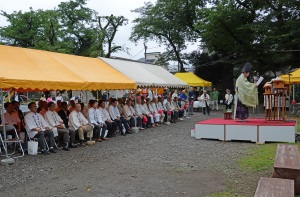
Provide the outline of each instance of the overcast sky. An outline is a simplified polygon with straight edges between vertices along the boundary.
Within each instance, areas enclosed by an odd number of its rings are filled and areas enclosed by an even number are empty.
[[[133,25],[131,22],[138,16],[130,11],[134,9],[143,6],[145,1],[143,0],[88,0],[87,7],[95,10],[101,15],[110,15],[112,14],[117,16],[122,15],[129,19],[129,24],[125,26],[120,27],[115,37],[114,43],[122,46],[124,45],[129,48],[129,55],[123,52],[115,53],[112,55],[127,58],[138,59],[144,57],[144,48],[142,40],[136,45],[130,42],[129,39],[131,33],[131,29]],[[20,11],[18,10],[28,11],[31,6],[34,10],[41,9],[52,9],[57,6],[60,2],[66,1],[68,0],[0,0],[0,10],[10,13],[14,11]],[[164,46],[160,47],[157,43],[153,42],[147,42],[148,52],[164,52]],[[9,24],[4,17],[0,15],[0,26],[5,26]],[[198,46],[194,45],[188,46],[188,51],[196,50]],[[155,2],[155,0],[150,0],[151,2]]]

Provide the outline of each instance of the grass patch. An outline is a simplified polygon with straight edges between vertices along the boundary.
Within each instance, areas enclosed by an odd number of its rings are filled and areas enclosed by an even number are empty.
[[[209,197],[245,197],[245,196],[237,194],[227,191],[225,191],[216,193],[210,195]]]
[[[274,162],[276,154],[277,147],[277,143],[273,143],[275,144],[268,144],[255,146],[254,148],[249,150],[246,154],[246,156],[242,157],[238,162],[240,163],[239,164],[243,170],[250,170],[258,172],[258,171],[262,171],[270,169],[272,169],[274,165]],[[298,145],[300,151],[300,144],[296,143],[296,145]]]

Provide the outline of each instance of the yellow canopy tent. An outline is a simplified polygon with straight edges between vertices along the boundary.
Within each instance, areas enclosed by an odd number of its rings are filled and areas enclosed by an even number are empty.
[[[9,88],[28,90],[26,91],[39,90],[101,90],[105,89],[109,90],[124,89],[136,89],[136,83],[106,63],[96,58],[92,58],[45,51],[22,48],[0,45],[0,88],[5,89],[11,89]]]
[[[189,86],[198,87],[203,87],[212,86],[212,83],[201,78],[194,74],[195,73],[190,72],[187,72],[183,73],[176,73],[175,76],[187,83],[188,83]]]
[[[291,73],[290,79],[289,81],[289,76],[288,74],[284,75],[281,75],[280,78],[284,80],[286,84],[288,84],[290,80],[290,84],[300,84],[300,68],[295,71]]]

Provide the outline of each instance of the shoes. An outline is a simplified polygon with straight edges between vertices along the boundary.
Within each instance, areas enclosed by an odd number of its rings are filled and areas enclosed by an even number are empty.
[[[69,146],[65,146],[64,145],[63,150],[68,151],[69,151],[71,150],[67,147]]]
[[[80,144],[80,146],[85,147],[86,145],[84,141],[81,141]]]
[[[140,127],[139,130],[144,130],[146,128]]]
[[[194,115],[192,112],[190,115]]]
[[[72,143],[69,145],[69,148],[78,148],[78,146]]]
[[[101,142],[103,141],[99,138],[98,137],[97,142]]]
[[[50,155],[50,153],[46,150],[41,151],[41,153],[45,155]]]
[[[146,128],[151,128],[151,126],[149,125],[147,125]]]
[[[55,149],[54,148],[50,148],[50,153],[57,153]]]
[[[127,130],[126,134],[132,134],[132,132],[128,131]]]
[[[180,121],[181,119],[181,121],[185,119],[179,118]]]
[[[108,141],[110,139],[108,138],[99,138],[103,141]]]

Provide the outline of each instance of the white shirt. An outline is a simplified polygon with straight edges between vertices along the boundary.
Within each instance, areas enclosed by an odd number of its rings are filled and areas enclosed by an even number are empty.
[[[108,111],[112,120],[114,120],[120,118],[120,116],[121,116],[119,111],[116,105],[115,107],[112,105],[110,105],[108,109]]]
[[[79,129],[80,126],[83,126],[88,124],[88,120],[85,118],[81,112],[76,112],[78,111],[74,110],[70,113],[69,118],[68,126],[76,130]]]
[[[172,111],[176,110],[175,109],[175,108],[172,103],[173,102],[169,102],[169,100],[166,104],[166,106],[167,110]]]
[[[228,105],[232,103],[233,99],[233,95],[231,94],[226,94],[225,96],[225,100],[229,101],[227,102],[227,106]]]
[[[4,117],[5,123],[6,123],[10,125],[14,125],[14,124],[16,125],[19,121],[20,123],[20,117],[19,119],[18,113],[14,112],[11,113],[11,114],[7,112],[4,113]]]
[[[172,95],[172,99],[174,99],[176,96],[178,99],[178,94],[174,92]]]
[[[136,106],[136,114],[140,116],[140,115],[147,114],[147,112],[143,106],[143,105],[137,103]]]
[[[152,102],[151,105],[152,103],[152,107],[155,113],[158,113],[159,107],[159,103]]]
[[[200,97],[200,101],[202,102],[202,107],[206,107],[206,102],[209,107],[209,103],[210,97],[207,93],[205,97],[203,93]]]
[[[158,109],[161,110],[165,110],[163,111],[167,110],[163,103],[162,102],[158,102]]]
[[[38,132],[32,129],[37,128],[39,128],[43,130],[44,131],[46,130],[45,127],[50,127],[47,122],[46,122],[41,114],[37,113],[29,112],[25,117],[25,121],[26,129],[30,138],[33,138]]]
[[[57,96],[56,99],[56,101],[61,100],[63,103],[63,97],[61,96]]]
[[[44,117],[46,121],[50,127],[54,127],[60,125],[60,123],[64,122],[63,121],[60,116],[55,112],[57,111],[52,111],[48,110],[45,114]]]
[[[154,97],[154,93],[153,90],[149,89],[148,92],[148,99],[149,97],[152,101]]]
[[[89,122],[93,124],[97,124],[104,123],[103,118],[102,120],[101,114],[99,110],[100,109],[96,109],[92,107],[88,110],[88,112]]]
[[[108,112],[105,108],[100,107],[99,110],[101,115],[101,119],[105,121],[111,120],[110,116]]]
[[[151,114],[155,111],[154,110],[151,105],[150,103],[149,105],[146,103],[145,102],[143,106],[144,108],[147,113],[145,114]]]
[[[128,119],[126,120],[130,119],[130,116],[134,116],[135,114],[135,112],[132,106],[125,105],[123,108],[123,112],[124,118]]]

